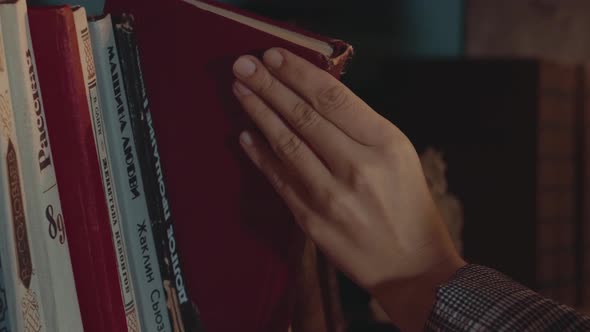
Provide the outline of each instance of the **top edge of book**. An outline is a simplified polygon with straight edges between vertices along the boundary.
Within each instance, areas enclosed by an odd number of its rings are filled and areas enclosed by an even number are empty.
[[[90,16],[86,19],[88,19],[88,22],[98,22],[103,20],[111,16],[110,14],[106,13],[105,14]]]
[[[327,57],[331,57],[334,53],[334,49],[329,43],[280,27],[259,20],[254,18],[250,17],[198,0],[181,0],[200,9],[226,18],[264,32],[317,52]]]

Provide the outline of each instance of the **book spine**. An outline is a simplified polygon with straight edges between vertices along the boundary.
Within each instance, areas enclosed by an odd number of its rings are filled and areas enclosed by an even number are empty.
[[[172,331],[166,305],[166,298],[160,274],[157,254],[152,233],[151,222],[145,197],[140,167],[137,163],[136,153],[125,89],[123,85],[122,76],[110,16],[109,15],[97,21],[89,23],[97,72],[105,128],[109,153],[112,163],[115,188],[121,210],[124,229],[134,275],[135,289],[141,291],[136,293],[142,326],[148,331]]]
[[[6,34],[4,30],[0,30],[0,86],[0,221],[0,256],[3,264],[2,269],[6,285],[4,289],[6,293],[0,295],[7,300],[3,302],[13,304],[15,310],[11,327],[15,331],[45,331],[47,326],[45,319],[44,307],[40,301],[40,289],[39,280],[35,272],[36,262],[31,252],[31,244],[27,222],[27,202],[25,201],[22,183],[22,173],[20,167],[20,159],[15,126],[14,111],[9,83],[9,76],[7,64],[4,59],[11,53],[5,53],[5,49],[3,39]],[[0,27],[7,23],[5,16],[7,9],[4,5],[0,5]]]
[[[159,259],[162,277],[168,300],[168,308],[175,331],[202,331],[202,327],[197,309],[189,298],[175,239],[173,221],[166,193],[166,189],[154,130],[149,107],[149,102],[143,80],[139,54],[133,24],[132,17],[124,15],[114,19],[114,26],[116,43],[119,50],[121,66],[127,94],[134,140],[136,145],[138,158],[142,174],[146,197]]]
[[[96,74],[89,31],[84,8],[80,7],[74,13],[74,17],[84,80],[86,86],[87,97],[92,123],[92,127],[95,140],[105,195],[108,208],[114,245],[117,256],[117,262],[122,295],[127,321],[128,331],[142,331],[136,307],[136,294],[133,284],[133,271],[130,271],[126,239],[120,218],[120,210],[116,194],[113,186],[112,169],[104,128],[104,121],[102,117]]]
[[[36,258],[41,288],[41,299],[45,309],[48,330],[82,330],[82,324],[67,240],[49,138],[47,131],[40,87],[37,80],[37,72],[28,23],[26,5],[25,1],[18,1],[12,8],[12,20],[5,20],[10,29],[6,29],[8,57],[9,76],[14,106],[19,111],[15,112],[15,126],[20,149],[23,173],[23,182],[28,208],[28,221],[30,225],[33,254]]]

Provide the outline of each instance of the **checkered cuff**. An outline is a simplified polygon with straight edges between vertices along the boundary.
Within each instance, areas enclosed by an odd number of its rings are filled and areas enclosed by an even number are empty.
[[[497,271],[479,265],[467,265],[459,270],[448,284],[442,286],[438,289],[436,301],[425,329],[427,331],[575,331],[590,330],[590,318],[582,315],[570,308],[547,299],[517,283]]]

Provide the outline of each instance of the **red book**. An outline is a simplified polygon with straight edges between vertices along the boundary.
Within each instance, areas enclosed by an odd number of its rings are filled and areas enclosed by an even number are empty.
[[[48,129],[52,145],[56,173],[69,242],[69,246],[84,327],[85,331],[126,331],[127,329],[112,237],[88,104],[72,10],[68,7],[54,7],[42,9],[30,8],[29,13],[29,24],[38,67],[40,84],[42,88]]]
[[[191,299],[199,308],[205,331],[241,331],[245,332],[286,331],[291,319],[295,270],[301,258],[300,233],[289,211],[241,150],[238,140],[239,132],[251,125],[232,93],[232,65],[238,56],[245,54],[260,55],[270,47],[281,47],[291,50],[338,77],[352,51],[349,45],[310,34],[212,2],[169,0],[107,0],[107,12],[114,14],[125,12],[134,14],[140,54],[159,150],[179,250],[183,263],[185,280]],[[250,21],[241,23],[228,17],[234,15],[234,19]]]

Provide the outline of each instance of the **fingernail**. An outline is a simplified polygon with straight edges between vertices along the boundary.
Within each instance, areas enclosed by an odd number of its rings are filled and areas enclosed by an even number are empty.
[[[252,94],[253,92],[242,83],[238,81],[237,80],[234,84],[233,89],[235,95],[238,96],[244,96]]]
[[[282,55],[278,50],[274,49],[269,49],[271,50],[266,51],[263,57],[264,62],[269,66],[274,69],[278,69],[282,64],[284,59]]]
[[[251,146],[253,142],[250,133],[249,133],[245,131],[241,133],[240,137],[240,141],[244,144],[250,146]]]
[[[238,76],[243,77],[245,78],[250,76],[253,75],[256,70],[256,65],[253,61],[246,57],[242,56],[234,63],[234,68],[233,66],[234,71]]]

